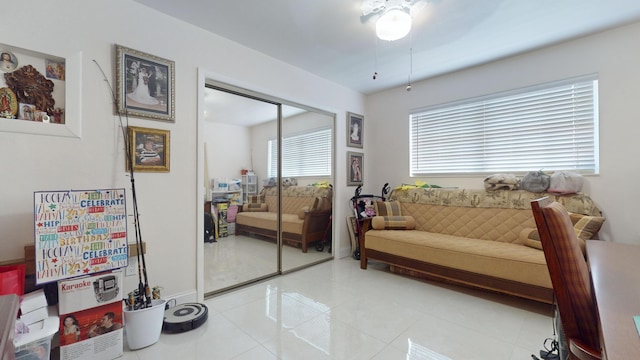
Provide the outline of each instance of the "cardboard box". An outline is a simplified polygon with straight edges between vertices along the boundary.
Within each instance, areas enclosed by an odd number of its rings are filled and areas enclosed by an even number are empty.
[[[72,359],[111,360],[123,355],[123,312],[122,301],[123,297],[122,284],[122,271],[118,270],[64,280],[58,282],[60,320],[59,324],[60,336],[60,360]],[[65,318],[73,319],[75,323],[75,330],[71,326],[65,335]]]
[[[23,295],[20,305],[20,309],[23,315],[24,314],[28,313],[40,308],[47,308],[48,305],[46,297],[42,288],[37,290]]]

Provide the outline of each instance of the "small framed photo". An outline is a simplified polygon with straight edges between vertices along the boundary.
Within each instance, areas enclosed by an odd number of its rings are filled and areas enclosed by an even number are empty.
[[[142,172],[169,172],[170,168],[170,131],[130,126],[128,126],[128,133],[131,159],[127,159],[127,170],[131,169],[129,164],[133,164],[133,171]]]
[[[18,119],[33,121],[35,121],[36,109],[35,105],[22,103],[19,103],[19,114]]]
[[[116,69],[117,73],[116,82],[116,89],[118,101],[118,114],[129,115],[144,118],[174,122],[175,65],[173,61],[168,60],[118,45],[116,45]]]
[[[347,172],[348,176],[347,181],[347,186],[355,186],[363,184],[363,174],[364,154],[357,152],[347,152]]]
[[[355,113],[347,112],[347,146],[352,147],[363,148],[363,136],[364,132],[363,129],[364,121],[364,117]]]
[[[46,75],[47,78],[64,81],[65,79],[65,61],[58,61],[49,59],[45,59]]]
[[[16,56],[11,52],[7,50],[4,49],[0,49],[0,70],[4,72],[11,72],[15,70],[18,66],[18,60]]]

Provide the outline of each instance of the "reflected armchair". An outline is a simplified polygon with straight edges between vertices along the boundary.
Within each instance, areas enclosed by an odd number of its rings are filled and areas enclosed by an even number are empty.
[[[589,360],[602,359],[598,326],[598,321],[588,267],[580,247],[568,212],[562,205],[546,197],[531,201],[532,210],[540,236],[542,245],[551,279],[558,310],[569,348],[569,359]]]

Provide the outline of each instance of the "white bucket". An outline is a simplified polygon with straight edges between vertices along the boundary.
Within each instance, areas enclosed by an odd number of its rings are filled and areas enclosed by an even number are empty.
[[[124,309],[124,315],[125,325],[124,327],[129,348],[132,350],[143,348],[154,344],[158,341],[161,333],[164,317],[164,313],[166,300],[152,300],[151,307],[137,310],[130,310]]]

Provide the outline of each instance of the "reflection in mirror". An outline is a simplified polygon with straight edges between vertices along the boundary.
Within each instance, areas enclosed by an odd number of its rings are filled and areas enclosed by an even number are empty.
[[[331,223],[332,203],[333,115],[300,106],[284,105],[272,100],[263,101],[207,85],[205,92],[205,184],[209,185],[205,202],[205,214],[210,209],[215,227],[210,238],[205,233],[204,262],[205,294],[209,295],[276,274],[281,271],[286,272],[332,258],[332,228]],[[282,145],[278,140],[278,108],[281,112]],[[279,209],[281,220],[281,247],[277,246]],[[220,222],[226,206],[226,237]],[[279,164],[281,160],[283,187],[278,187]],[[278,263],[278,249],[281,253],[280,269]],[[282,201],[278,201],[278,193],[282,193]],[[277,155],[282,151],[282,159]]]
[[[246,236],[235,236],[237,216],[241,212],[252,195],[257,195],[258,173],[253,167],[255,150],[253,142],[254,132],[274,139],[277,135],[276,119],[278,114],[278,106],[273,104],[211,88],[205,88],[205,106],[204,139],[205,155],[204,184],[207,185],[205,203],[204,277],[205,291],[207,295],[278,273],[277,245],[268,241],[257,241]],[[207,213],[211,213],[211,218],[208,222]]]
[[[332,243],[331,235],[332,193],[332,134],[333,116],[318,112],[284,104],[281,129],[282,143],[282,157],[281,161],[283,222],[282,263],[282,270],[287,271],[305,266],[331,257]],[[296,246],[296,241],[300,241],[300,246]]]

